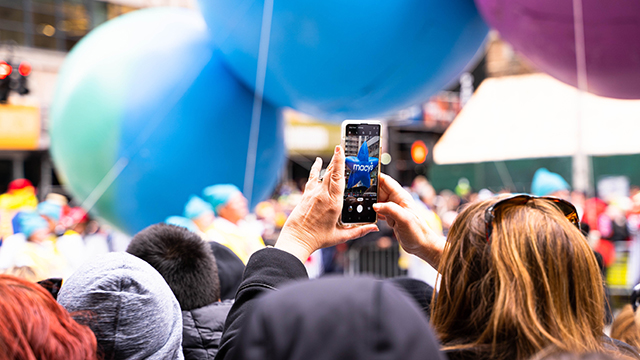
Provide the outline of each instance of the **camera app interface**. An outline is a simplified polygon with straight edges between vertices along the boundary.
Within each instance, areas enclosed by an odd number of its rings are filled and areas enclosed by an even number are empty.
[[[379,154],[380,150],[380,125],[358,124],[347,124],[346,129],[345,147],[346,163],[345,172],[346,186],[344,196],[344,204],[342,212],[342,223],[368,223],[376,221],[376,215],[372,205],[377,202]]]

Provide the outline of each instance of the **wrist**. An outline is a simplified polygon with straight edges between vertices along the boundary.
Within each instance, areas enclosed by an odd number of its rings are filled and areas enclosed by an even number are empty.
[[[275,248],[287,252],[300,260],[304,264],[309,257],[313,251],[300,241],[298,237],[288,232],[282,232],[278,238],[274,247]]]
[[[417,249],[413,254],[430,264],[434,269],[438,270],[439,262],[444,250],[446,243],[446,238],[437,234],[432,231],[427,231],[425,235],[425,243]]]

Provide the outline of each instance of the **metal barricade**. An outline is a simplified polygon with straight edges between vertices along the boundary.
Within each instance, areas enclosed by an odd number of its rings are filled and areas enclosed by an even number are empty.
[[[344,269],[345,275],[356,276],[354,275],[366,274],[381,278],[388,278],[406,275],[406,270],[401,269],[398,264],[400,253],[398,242],[393,242],[388,248],[379,248],[376,241],[364,241],[362,242],[356,242],[345,254],[345,265]]]

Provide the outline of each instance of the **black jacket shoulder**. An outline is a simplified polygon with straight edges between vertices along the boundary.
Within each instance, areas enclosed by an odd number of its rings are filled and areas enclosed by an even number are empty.
[[[225,321],[228,314],[233,304],[233,300],[228,300],[221,302],[216,302],[203,307],[186,311],[182,311],[183,325],[183,339],[182,343],[184,355],[186,360],[190,360],[203,359],[208,360],[214,358],[218,351]]]
[[[217,360],[232,359],[231,353],[235,344],[246,315],[253,306],[254,300],[264,294],[270,292],[291,281],[302,279],[308,279],[308,275],[304,266],[296,257],[286,252],[273,248],[265,248],[254,253],[250,258],[245,269],[242,282],[237,292],[235,301],[227,317],[219,351],[216,357]]]

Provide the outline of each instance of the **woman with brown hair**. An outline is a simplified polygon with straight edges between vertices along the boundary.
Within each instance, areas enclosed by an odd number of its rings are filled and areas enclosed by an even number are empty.
[[[525,359],[550,344],[569,351],[582,352],[601,350],[604,325],[604,303],[603,280],[593,251],[581,233],[550,200],[521,197],[517,198],[493,199],[471,205],[461,213],[451,229],[448,244],[440,261],[442,278],[439,296],[435,301],[431,319],[446,349],[489,355],[492,359]],[[493,209],[495,219],[485,219],[485,214]],[[487,236],[487,227],[494,230]],[[567,202],[557,202],[567,207]]]
[[[62,306],[57,303],[51,295],[41,286],[10,275],[0,275],[0,317],[2,321],[0,328],[0,359],[19,359],[30,360],[41,359],[92,360],[97,359],[97,343],[94,334],[88,327],[78,324]]]
[[[605,309],[602,277],[594,253],[580,231],[575,209],[568,201],[552,198],[536,198],[525,194],[495,198],[472,204],[462,211],[452,226],[445,245],[419,224],[419,219],[409,216],[412,212],[409,202],[392,201],[400,205],[380,204],[379,212],[392,222],[400,241],[417,255],[437,266],[441,276],[440,291],[432,303],[431,321],[449,359],[526,359],[550,345],[565,351],[579,353],[605,351],[622,352],[638,357],[637,351],[622,345],[623,351],[603,334]],[[414,232],[402,231],[412,225]],[[428,252],[418,250],[426,245]],[[385,183],[392,183],[391,178],[385,178]]]
[[[496,198],[473,204],[463,211],[453,224],[447,239],[434,232],[420,216],[420,209],[409,193],[390,177],[381,174],[378,203],[373,206],[378,215],[392,227],[404,250],[423,259],[439,270],[442,275],[438,297],[432,301],[432,324],[449,359],[527,359],[544,348],[555,345],[561,350],[575,353],[598,352],[625,352],[639,359],[637,352],[630,347],[621,349],[603,333],[605,311],[604,306],[603,281],[594,254],[578,228],[577,215],[571,204],[555,199],[544,199],[525,196]],[[376,230],[375,225],[343,228],[336,223],[341,212],[344,192],[344,152],[338,147],[324,177],[320,178],[321,160],[314,162],[301,202],[290,215],[274,248],[259,250],[249,260],[234,305],[229,314],[217,359],[234,359],[233,352],[237,351],[239,334],[259,295],[275,291],[287,282],[307,278],[303,264],[313,251],[359,237]],[[429,358],[429,354],[421,354],[421,358]],[[355,340],[353,347],[361,345]]]

